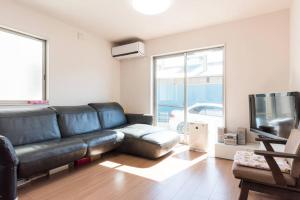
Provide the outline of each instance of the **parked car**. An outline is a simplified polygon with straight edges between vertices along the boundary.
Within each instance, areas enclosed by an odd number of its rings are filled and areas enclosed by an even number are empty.
[[[221,126],[223,122],[223,106],[222,104],[210,103],[197,103],[187,108],[187,122],[204,122],[209,124],[210,125]],[[177,130],[179,133],[183,133],[184,129],[184,111],[180,110],[174,110],[170,113],[169,122],[169,127],[173,130]]]

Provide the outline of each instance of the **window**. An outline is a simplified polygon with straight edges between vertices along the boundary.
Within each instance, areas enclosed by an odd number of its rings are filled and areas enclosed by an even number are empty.
[[[46,66],[45,62],[46,56],[46,41],[30,36],[5,29],[0,28],[0,103],[25,103],[31,100],[46,100],[46,82],[45,78]]]
[[[154,104],[155,122],[158,126],[165,127],[183,133],[187,130],[187,124],[191,122],[203,122],[208,123],[209,132],[213,133],[212,136],[217,133],[217,127],[224,126],[223,102],[224,58],[224,46],[219,47],[189,51],[169,55],[157,56],[153,58],[154,70]]]

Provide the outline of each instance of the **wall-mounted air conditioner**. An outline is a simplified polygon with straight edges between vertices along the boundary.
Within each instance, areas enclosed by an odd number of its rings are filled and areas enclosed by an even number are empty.
[[[135,42],[129,44],[118,46],[112,48],[112,56],[117,59],[122,59],[138,57],[144,56],[145,50],[145,46],[143,42]]]

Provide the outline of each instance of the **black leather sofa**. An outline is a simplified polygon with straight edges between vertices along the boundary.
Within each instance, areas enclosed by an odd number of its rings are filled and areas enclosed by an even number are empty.
[[[48,108],[34,110],[12,111],[0,111],[0,200],[6,200],[15,199],[17,195],[17,179],[27,179],[47,172],[52,169],[68,164],[85,157],[89,157],[98,156],[104,153],[117,148],[121,151],[153,159],[160,157],[171,151],[172,147],[178,143],[179,139],[178,134],[151,126],[153,120],[151,116],[136,114],[125,114],[123,108],[117,103],[96,103],[83,106],[56,106]]]

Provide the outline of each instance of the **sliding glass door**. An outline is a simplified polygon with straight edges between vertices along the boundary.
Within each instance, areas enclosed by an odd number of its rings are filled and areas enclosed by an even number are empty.
[[[224,47],[219,47],[202,50],[193,51],[164,56],[159,56],[154,58],[154,109],[156,124],[176,131],[181,134],[185,132],[188,122],[204,122],[209,124],[209,132],[217,133],[217,127],[223,126],[224,121],[223,102],[223,87],[224,51]]]
[[[175,112],[182,113],[184,112],[185,104],[185,98],[184,94],[185,90],[185,58],[184,54],[177,54],[175,55],[165,56],[155,59],[155,81],[156,89],[155,93],[156,99],[155,108],[156,112],[155,119],[158,126],[168,127],[174,130],[177,128],[175,124],[170,123],[170,115]],[[183,116],[179,116],[183,119],[184,120]]]

